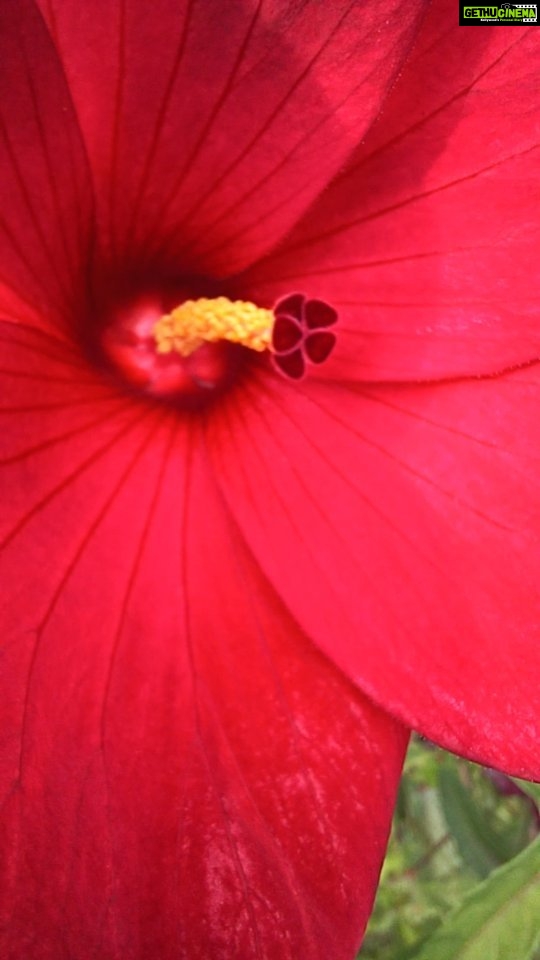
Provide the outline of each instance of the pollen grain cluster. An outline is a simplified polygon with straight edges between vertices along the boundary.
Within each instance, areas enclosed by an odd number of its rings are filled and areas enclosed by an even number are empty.
[[[186,358],[204,343],[226,340],[260,352],[270,348],[274,315],[272,311],[261,308],[250,302],[238,300],[232,301],[225,297],[186,300],[181,305],[159,319],[153,329],[157,352],[161,354],[176,352]]]

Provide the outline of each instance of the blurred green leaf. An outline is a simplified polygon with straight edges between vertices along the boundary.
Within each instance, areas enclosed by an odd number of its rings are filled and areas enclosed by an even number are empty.
[[[469,790],[463,785],[455,765],[446,762],[440,769],[439,780],[441,803],[448,827],[464,862],[481,878],[487,877],[494,868],[503,864],[517,850],[509,850],[504,838],[495,830]]]
[[[538,809],[540,809],[540,783],[531,782],[516,778],[513,778],[518,787],[534,801]]]
[[[478,875],[471,866],[463,820],[468,818],[468,829],[485,855],[496,862],[512,860],[539,832],[540,785],[517,780],[513,783],[508,777],[440,750],[419,737],[413,737],[407,756],[390,842],[375,906],[361,952],[361,960],[415,960],[452,911],[459,907],[478,884]],[[540,960],[540,937],[536,953],[527,960]],[[488,944],[481,960],[492,960]],[[515,960],[512,948],[503,960]],[[456,779],[469,799],[464,801]],[[439,960],[438,954],[431,954],[428,960]],[[454,831],[458,820],[457,837]]]
[[[540,836],[510,862],[494,871],[468,895],[460,906],[451,912],[435,933],[415,956],[415,960],[508,960],[532,960],[540,935]]]

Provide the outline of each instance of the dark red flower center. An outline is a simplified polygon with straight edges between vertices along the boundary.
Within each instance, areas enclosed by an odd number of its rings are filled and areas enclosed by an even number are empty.
[[[110,322],[100,331],[100,344],[104,358],[110,369],[129,387],[155,398],[198,405],[221,391],[233,381],[239,370],[242,358],[231,343],[223,340],[211,343],[203,342],[186,356],[175,350],[164,352],[159,351],[155,333],[156,326],[164,315],[161,303],[157,298],[149,297],[116,309]]]

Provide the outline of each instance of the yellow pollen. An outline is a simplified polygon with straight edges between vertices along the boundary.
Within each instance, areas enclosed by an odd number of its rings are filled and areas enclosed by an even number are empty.
[[[175,351],[186,358],[205,342],[215,342],[226,340],[257,351],[264,351],[270,347],[274,317],[272,311],[260,308],[250,302],[238,300],[233,302],[224,296],[212,299],[204,298],[186,301],[170,313],[163,316],[156,323],[153,330],[158,354],[167,354]]]

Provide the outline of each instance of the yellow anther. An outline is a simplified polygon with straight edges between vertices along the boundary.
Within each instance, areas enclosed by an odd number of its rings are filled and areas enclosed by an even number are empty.
[[[166,354],[175,351],[186,358],[205,342],[216,342],[224,339],[261,352],[270,347],[274,314],[269,310],[258,308],[254,303],[238,300],[234,302],[223,296],[213,299],[204,298],[186,301],[170,313],[161,317],[154,327],[153,332],[156,342],[158,353]]]

